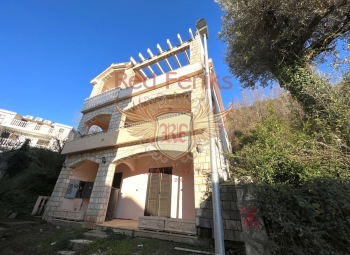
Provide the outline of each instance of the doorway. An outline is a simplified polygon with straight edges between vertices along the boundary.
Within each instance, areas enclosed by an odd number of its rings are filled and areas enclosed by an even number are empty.
[[[171,201],[172,179],[172,167],[166,167],[162,168],[149,168],[149,174],[147,190],[146,203],[144,214],[144,216],[153,216],[170,217],[171,207]]]
[[[113,184],[112,182],[112,187],[115,188],[119,189],[121,188],[122,178],[123,173],[121,172],[119,172],[117,173],[114,174]]]

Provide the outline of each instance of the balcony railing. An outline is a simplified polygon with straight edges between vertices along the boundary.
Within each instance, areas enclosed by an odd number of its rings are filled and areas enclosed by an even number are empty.
[[[48,133],[52,135],[53,134],[52,130],[53,130],[50,126],[44,125],[46,124],[41,125],[34,122],[24,121],[16,119],[13,119],[10,124],[12,126],[14,126],[18,128],[32,131],[43,134],[47,134]],[[51,133],[50,131],[51,129]]]
[[[21,144],[22,143],[18,140],[14,140],[7,138],[0,138],[0,146],[9,147],[19,147]]]
[[[129,124],[125,124],[125,125],[120,127],[120,129],[129,128],[129,127],[138,126],[146,123],[155,122],[155,119],[150,119],[148,120],[147,120],[140,122],[133,123]],[[190,113],[184,112],[179,112],[177,113],[171,113],[165,116],[158,118],[161,119],[166,119],[176,117],[182,115],[186,115]]]
[[[11,125],[21,127],[26,128],[28,124],[28,122],[15,119],[13,119],[11,123]]]
[[[83,104],[82,112],[86,111],[86,110],[94,108],[116,100],[118,96],[120,89],[121,88],[115,88],[110,90],[109,90],[102,93],[94,97],[85,99],[84,106]]]

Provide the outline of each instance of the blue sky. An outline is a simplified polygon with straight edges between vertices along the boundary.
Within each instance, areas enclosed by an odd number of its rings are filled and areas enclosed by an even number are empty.
[[[73,125],[77,114],[81,109],[85,98],[89,97],[92,87],[89,81],[113,63],[126,62],[132,57],[139,62],[138,52],[148,57],[147,48],[151,49],[154,54],[158,52],[156,46],[158,42],[163,49],[167,49],[166,39],[170,39],[173,46],[178,44],[177,36],[179,32],[183,41],[190,39],[188,28],[195,32],[196,21],[202,17],[206,18],[209,29],[209,55],[214,61],[217,74],[221,77],[231,75],[223,61],[223,52],[226,46],[217,39],[221,24],[221,18],[223,14],[214,0],[179,0],[175,1],[145,0],[112,1],[112,0],[18,0],[16,1],[0,1],[0,108],[17,112],[23,115],[30,115],[69,125]],[[229,90],[222,91],[223,100],[226,108],[232,99],[238,97],[240,88],[238,82],[232,77],[233,87]]]

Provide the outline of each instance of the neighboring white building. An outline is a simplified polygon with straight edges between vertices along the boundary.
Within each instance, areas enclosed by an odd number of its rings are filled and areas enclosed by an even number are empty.
[[[33,147],[40,147],[54,150],[58,150],[69,137],[73,135],[72,132],[73,127],[54,122],[37,117],[29,116],[23,116],[15,112],[8,111],[0,108],[0,152],[5,149],[19,148],[27,138],[31,140],[30,145]],[[61,146],[56,146],[58,141]]]

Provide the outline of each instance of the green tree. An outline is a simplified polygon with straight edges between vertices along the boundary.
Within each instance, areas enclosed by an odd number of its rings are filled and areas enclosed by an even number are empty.
[[[7,164],[7,170],[6,170],[10,177],[12,177],[22,172],[29,167],[30,164],[32,160],[29,154],[30,148],[29,143],[30,145],[30,141],[31,140],[27,139],[26,140],[21,147],[12,154],[9,158]]]
[[[315,110],[319,112],[325,109],[318,103],[316,97],[304,90],[308,85],[326,92],[330,89],[330,84],[323,81],[313,70],[313,66],[323,63],[332,56],[334,61],[339,60],[337,46],[341,44],[345,45],[350,43],[350,0],[305,0],[301,1],[279,0],[216,0],[225,12],[222,24],[222,30],[219,37],[227,44],[225,60],[229,66],[230,72],[239,78],[244,88],[251,88],[257,85],[266,86],[277,81],[281,87],[285,88],[301,103],[305,110],[309,113]]]

